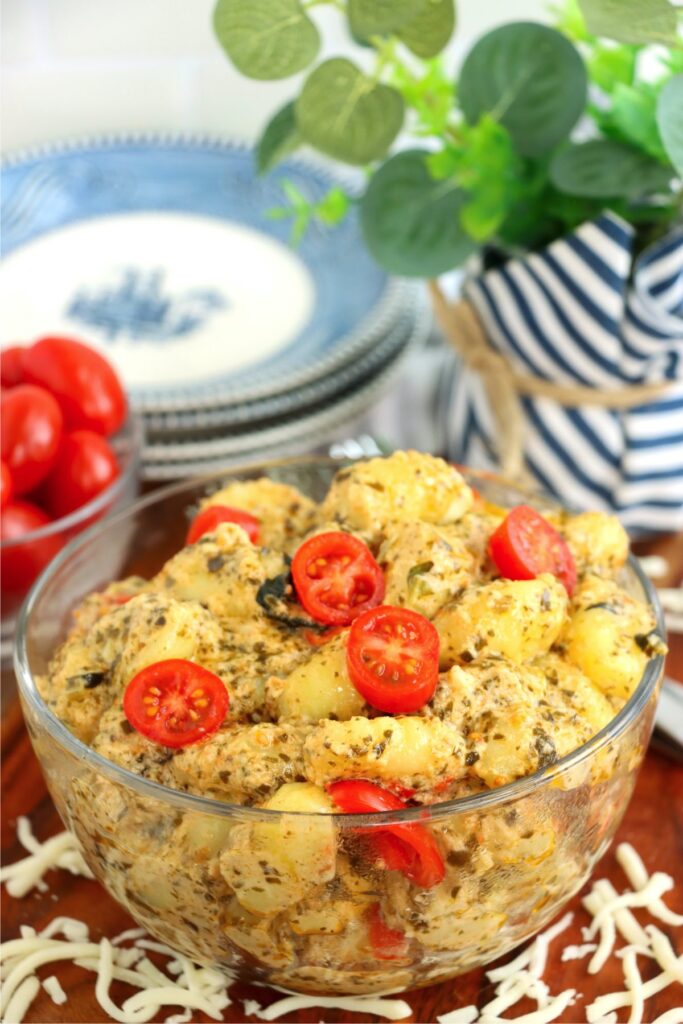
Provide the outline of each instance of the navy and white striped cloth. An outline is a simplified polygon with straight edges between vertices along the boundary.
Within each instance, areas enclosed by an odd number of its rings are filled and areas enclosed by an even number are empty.
[[[615,511],[631,533],[683,530],[683,228],[653,245],[633,262],[634,229],[615,214],[606,213],[539,251],[511,261],[466,283],[463,292],[476,309],[492,344],[519,370],[559,383],[615,388],[638,382],[671,381],[671,387],[661,399],[622,411],[589,406],[566,407],[546,398],[522,398],[526,421],[524,452],[526,464],[543,488],[568,505]],[[446,430],[448,456],[456,461],[495,469],[495,428],[483,386],[476,373],[462,368],[451,377]]]

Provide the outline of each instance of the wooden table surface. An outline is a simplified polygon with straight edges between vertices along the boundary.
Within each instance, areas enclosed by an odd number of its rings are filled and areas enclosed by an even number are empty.
[[[634,795],[616,838],[633,844],[642,855],[648,868],[668,872],[675,877],[678,886],[666,899],[671,908],[683,914],[683,767],[652,749],[647,754]],[[12,675],[3,672],[2,763],[2,860],[6,865],[25,855],[15,836],[16,816],[29,815],[35,834],[42,840],[61,830],[61,824],[48,795],[25,730]],[[16,900],[2,893],[3,941],[18,936],[21,923],[41,929],[58,913],[86,921],[94,938],[114,935],[134,924],[97,883],[58,871],[48,875],[50,891]],[[584,996],[559,1019],[567,1024],[585,1021],[584,1006],[602,993],[624,989],[620,962],[613,957],[598,977],[586,974],[586,960],[560,963],[559,952],[564,944],[581,942],[580,928],[590,920],[580,907],[581,893],[568,906],[576,913],[572,927],[554,946],[544,977],[554,993],[573,986]],[[59,1008],[41,991],[25,1020],[45,1024],[108,1021],[94,997],[94,975],[66,963],[50,966],[42,975],[56,973],[69,997],[67,1004]],[[409,1020],[423,1024],[450,1010],[473,1003],[482,1005],[492,997],[493,989],[479,969],[450,982],[405,994],[414,1014]],[[279,997],[276,993],[239,983],[231,988],[232,1005],[223,1012],[226,1023],[257,1020],[244,1014],[241,999],[254,998],[263,1006]],[[672,569],[667,585],[678,585],[683,575],[683,536],[648,545],[648,551],[666,554]],[[668,1010],[683,1006],[683,988],[675,984],[647,1002],[645,1020],[650,1022]],[[285,1017],[284,1021],[311,1022],[356,1022],[369,1018],[337,1010],[310,1009]],[[667,673],[683,683],[683,636],[671,636]],[[597,867],[595,877],[608,877],[619,891],[627,883],[615,860],[612,848]],[[683,953],[683,930],[663,927],[679,950]],[[111,993],[119,1005],[132,991],[116,982]],[[534,1004],[520,1003],[511,1011],[518,1015],[531,1010]],[[166,1010],[160,1013],[158,1021],[174,1011]],[[197,1013],[195,1020],[202,1023],[208,1019]]]

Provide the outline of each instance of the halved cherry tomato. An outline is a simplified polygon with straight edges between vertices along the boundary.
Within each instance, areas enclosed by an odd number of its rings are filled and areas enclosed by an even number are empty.
[[[41,489],[41,496],[47,508],[56,519],[67,515],[86,504],[111,485],[120,472],[117,460],[107,440],[91,430],[78,430],[63,436],[55,461]]]
[[[4,508],[10,500],[13,493],[13,489],[11,473],[6,462],[2,461],[0,464],[0,508]]]
[[[492,535],[489,542],[489,554],[503,577],[515,580],[530,580],[542,573],[551,573],[557,577],[571,596],[577,581],[577,570],[571,550],[562,536],[534,509],[525,505],[519,505],[511,510],[501,524]]]
[[[430,888],[442,881],[445,875],[445,865],[434,836],[422,823],[412,822],[357,829],[367,842],[374,859],[383,862],[387,870],[400,870],[416,885],[423,888]],[[346,780],[328,784],[327,790],[337,807],[345,813],[351,814],[401,810],[407,806],[404,801],[390,792],[365,780]]]
[[[0,538],[4,543],[0,555],[0,571],[2,592],[17,595],[25,593],[36,578],[62,547],[65,539],[59,532],[40,539],[30,539],[23,543],[6,546],[4,542],[16,540],[50,524],[52,520],[43,510],[30,502],[14,498],[0,512]]]
[[[403,713],[416,711],[429,701],[433,695],[438,681],[439,659],[439,635],[431,622],[417,612],[392,606],[381,606],[365,612],[352,622],[347,649],[347,666],[351,680],[362,697],[375,708],[390,713]]]
[[[187,534],[186,541],[187,545],[193,544],[201,538],[204,534],[215,531],[220,523],[229,522],[240,526],[247,534],[250,541],[254,544],[258,543],[260,528],[260,521],[255,517],[246,511],[228,506],[218,505],[212,505],[201,511],[193,520]]]
[[[3,388],[12,388],[23,382],[24,378],[22,365],[23,351],[23,346],[15,345],[2,349],[0,356],[0,383]]]
[[[333,637],[344,631],[345,627],[341,626],[335,626],[321,632],[317,632],[311,629],[304,629],[303,635],[307,642],[314,647],[320,647],[325,645]]]
[[[43,479],[54,465],[62,433],[62,414],[54,397],[41,387],[21,384],[4,393],[0,402],[1,453],[10,470],[15,493],[23,494],[33,490]]]
[[[382,915],[379,903],[370,906],[367,912],[368,933],[374,955],[379,959],[388,960],[402,959],[407,955],[408,943],[404,932],[388,927]]]
[[[123,710],[130,724],[139,732],[157,744],[173,748],[179,748],[194,743],[215,732],[223,722],[229,707],[229,695],[221,679],[213,673],[192,662],[181,659],[170,659],[149,665],[136,674],[127,685],[123,699]]]
[[[336,531],[319,534],[304,542],[295,553],[291,568],[294,585],[303,608],[317,621],[331,625],[348,625],[364,611],[381,603],[385,589],[385,581],[381,570],[368,547],[361,541],[348,534]]]
[[[86,429],[107,436],[118,430],[125,419],[127,408],[126,398],[117,374],[109,362],[91,347],[73,339],[62,337],[47,337],[22,350],[22,366],[25,380],[47,388],[53,393],[63,412],[66,425],[72,430]]]

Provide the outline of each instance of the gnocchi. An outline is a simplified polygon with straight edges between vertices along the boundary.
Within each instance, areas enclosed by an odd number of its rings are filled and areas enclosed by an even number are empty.
[[[566,619],[567,594],[563,586],[551,575],[543,574],[532,580],[498,580],[469,588],[454,603],[443,608],[435,618],[441,641],[441,665],[444,669],[457,662],[468,663],[480,657],[499,655],[517,664],[522,664],[548,651],[558,638]]]
[[[159,937],[208,962],[258,970],[269,981],[317,991],[365,991],[434,981],[499,954],[526,936],[531,920],[572,894],[602,851],[642,753],[637,740],[557,770],[556,763],[601,732],[634,692],[650,659],[666,651],[651,610],[622,588],[620,572],[628,555],[627,537],[617,519],[597,512],[536,514],[517,507],[515,517],[472,490],[456,467],[419,452],[398,452],[342,468],[319,505],[290,486],[267,478],[230,482],[202,500],[199,509],[226,504],[258,518],[258,532],[225,522],[176,553],[151,580],[132,577],[87,598],[39,686],[44,699],[70,730],[101,756],[147,781],[129,789],[83,769],[60,810],[73,825],[100,877],[127,908]],[[551,547],[517,560],[511,523],[526,512]],[[552,777],[515,786],[501,802],[493,790],[548,771]],[[171,684],[162,675],[168,660],[184,662]],[[343,816],[381,811],[397,812],[371,821]],[[130,715],[125,698],[138,686],[140,703]],[[157,786],[173,789],[166,814]],[[553,559],[559,549],[570,571],[563,573]],[[154,733],[157,715],[174,728]],[[204,712],[218,693],[209,729]]]

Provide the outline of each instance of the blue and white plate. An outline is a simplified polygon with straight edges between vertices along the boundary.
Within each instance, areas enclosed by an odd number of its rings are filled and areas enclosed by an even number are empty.
[[[416,317],[426,315],[416,301],[413,308],[400,316],[391,326],[386,335],[358,355],[324,376],[289,391],[246,402],[210,408],[146,414],[144,418],[146,436],[150,442],[180,436],[190,437],[196,434],[249,432],[292,417],[306,415],[312,407],[329,406],[355,387],[361,387],[399,354],[408,344],[414,331]]]
[[[257,462],[269,458],[327,450],[331,442],[337,442],[353,437],[366,411],[378,401],[391,384],[395,382],[408,354],[425,344],[431,327],[431,317],[423,312],[416,317],[406,340],[397,353],[370,377],[339,395],[330,403],[324,403],[303,413],[286,417],[274,424],[268,424],[244,433],[226,432],[222,435],[195,440],[166,438],[162,443],[147,442],[143,450],[143,474],[146,479],[159,481],[182,478],[191,474],[205,473],[245,462]]]
[[[281,184],[286,178],[313,201],[323,196],[334,179],[317,165],[296,160],[261,178],[255,174],[251,151],[241,146],[216,140],[144,137],[82,143],[8,161],[2,172],[3,261],[0,265],[0,298],[3,310],[1,344],[13,343],[49,332],[79,335],[103,350],[119,370],[136,408],[148,413],[227,407],[279,395],[331,375],[383,339],[411,300],[412,288],[389,278],[369,259],[354,215],[337,228],[312,227],[296,250],[289,245],[290,222],[270,218],[267,211],[284,203]]]

